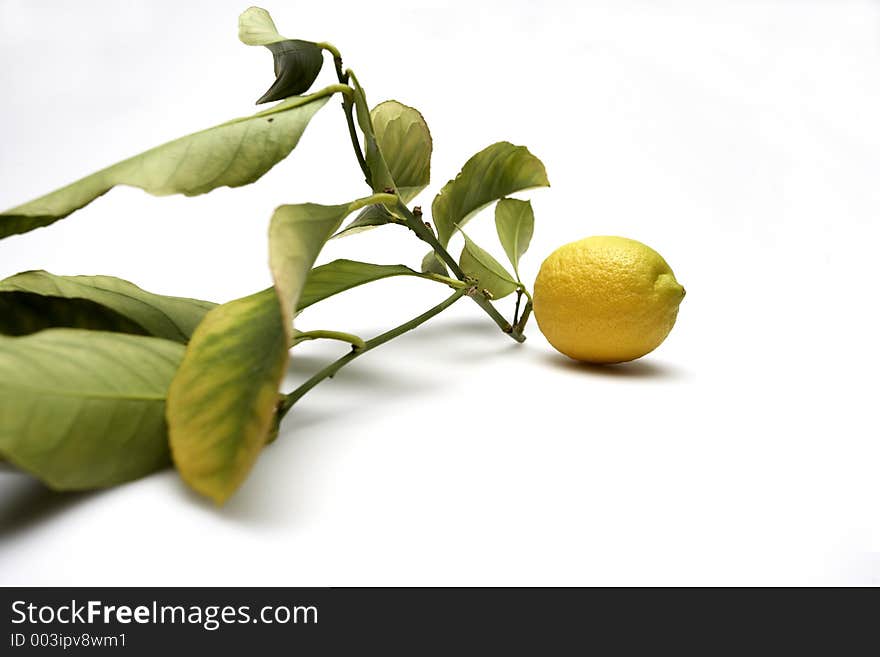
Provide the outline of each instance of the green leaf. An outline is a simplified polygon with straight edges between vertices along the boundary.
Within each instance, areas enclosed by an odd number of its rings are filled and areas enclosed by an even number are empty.
[[[447,276],[449,275],[448,269],[443,261],[442,261],[433,250],[427,253],[422,260],[421,265],[421,271],[425,273],[432,273]]]
[[[327,206],[310,203],[306,204],[281,206],[275,211],[270,224],[270,267],[280,301],[285,324],[292,331],[294,315],[314,262],[323,246],[352,210],[352,204]]]
[[[430,183],[430,164],[432,152],[432,138],[426,122],[421,114],[415,109],[394,100],[388,100],[374,107],[370,114],[376,140],[403,202],[408,203]]]
[[[467,275],[477,280],[480,287],[490,292],[494,299],[500,299],[515,291],[518,287],[517,283],[501,264],[487,252],[477,245],[465,235],[465,245],[460,258],[460,267]]]
[[[185,343],[208,311],[215,307],[214,303],[193,299],[159,295],[148,292],[125,280],[108,276],[57,276],[45,271],[30,271],[14,275],[0,282],[0,306],[5,310],[0,317],[0,333],[19,335],[54,326],[62,326],[108,330],[149,335]]]
[[[167,465],[169,455],[164,411],[166,392],[185,349],[179,344],[157,338],[72,329],[52,329],[24,337],[0,337],[0,456],[37,477],[56,490],[77,490],[104,487],[138,478]]]
[[[243,12],[238,18],[239,39],[248,46],[267,45],[286,40],[278,32],[270,13],[267,10],[253,6]]]
[[[368,230],[374,227],[391,223],[403,223],[401,219],[390,211],[384,206],[380,204],[375,204],[364,208],[353,221],[334,235],[333,238],[336,238],[358,233]]]
[[[520,259],[528,249],[533,234],[534,224],[534,214],[530,201],[504,198],[497,203],[495,211],[495,217],[496,229],[501,243],[515,271],[517,280],[519,280],[518,264]]]
[[[395,186],[404,203],[411,201],[430,182],[430,162],[432,150],[432,139],[426,123],[418,111],[396,101],[386,101],[373,108],[368,119],[359,115],[359,121],[365,133],[368,152],[371,142],[370,134],[376,145],[376,152],[366,159],[382,171],[388,170],[387,186],[373,185],[375,191],[382,191],[388,186]],[[363,209],[353,221],[333,237],[340,237],[362,232],[371,228],[390,223],[403,223],[403,219],[382,205],[373,205]],[[366,107],[366,100],[361,91],[356,97],[360,108]]]
[[[273,53],[274,61],[274,71],[276,79],[270,88],[257,100],[257,104],[281,100],[288,97],[304,93],[309,90],[320,72],[324,62],[323,53],[320,47],[313,42],[301,40],[286,40],[265,45]]]
[[[354,88],[354,95],[355,112],[358,123],[364,136],[364,156],[371,175],[370,183],[374,192],[379,193],[396,189],[395,182],[381,151],[375,133],[365,93],[355,76],[351,73],[350,78]]]
[[[544,166],[540,160],[529,152],[527,148],[506,142],[498,142],[481,151],[469,159],[455,179],[449,181],[435,198],[432,205],[432,218],[437,229],[439,241],[446,247],[457,226],[462,228],[475,213],[492,202],[519,191],[530,188],[549,185]]]
[[[279,100],[308,91],[317,77],[323,65],[323,52],[316,43],[297,39],[288,39],[280,35],[268,11],[258,7],[251,7],[239,16],[239,39],[247,45],[264,46],[272,52],[274,60],[274,71],[276,80],[266,93],[258,100],[257,104]]]
[[[143,327],[114,311],[98,303],[84,299],[71,299],[47,296],[28,292],[5,291],[0,293],[0,335],[15,336],[23,336],[50,328],[67,327],[142,335],[149,334]]]
[[[196,330],[168,392],[167,409],[170,447],[175,464],[183,479],[195,490],[221,504],[237,489],[244,480],[273,431],[279,390],[287,363],[289,339],[274,288],[270,288],[256,294],[226,303],[210,311]]]
[[[291,98],[269,109],[251,116],[234,120],[162,145],[102,170],[35,200],[0,214],[0,238],[49,225],[88,204],[117,185],[130,185],[159,196],[181,193],[190,196],[202,194],[222,186],[237,187],[254,182],[290,153],[297,144],[312,117],[327,101],[337,87],[330,87],[310,96]]]
[[[417,276],[422,275],[412,269],[403,265],[382,265],[343,259],[339,259],[312,269],[309,273],[297,305],[297,310],[301,311],[311,305],[334,295],[364,284],[389,277],[402,275]]]
[[[276,209],[270,224],[270,266],[286,326],[292,331],[293,319],[314,263],[324,244],[333,234],[349,214],[372,203],[373,196],[347,204],[328,206],[309,203],[297,205],[283,205]]]

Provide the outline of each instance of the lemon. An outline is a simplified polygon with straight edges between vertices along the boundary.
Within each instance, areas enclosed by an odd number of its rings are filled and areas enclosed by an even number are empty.
[[[535,283],[533,309],[539,328],[554,348],[573,359],[596,363],[612,363],[633,360],[651,352],[663,342],[673,327],[685,290],[676,280],[668,264],[656,251],[638,241],[616,236],[594,236],[567,244],[554,251],[542,264]]]

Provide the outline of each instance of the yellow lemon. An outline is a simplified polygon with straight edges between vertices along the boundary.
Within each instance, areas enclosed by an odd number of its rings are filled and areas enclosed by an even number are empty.
[[[668,264],[656,251],[638,241],[616,236],[596,236],[566,244],[555,251],[543,262],[535,283],[533,308],[540,330],[558,351],[576,360],[598,363],[612,363],[633,360],[650,352],[662,343],[674,325],[685,290],[676,280]]]

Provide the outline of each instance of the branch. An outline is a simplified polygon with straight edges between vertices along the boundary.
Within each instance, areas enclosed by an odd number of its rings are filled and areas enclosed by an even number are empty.
[[[357,134],[353,114],[353,99],[351,94],[347,92],[344,96],[342,105],[353,149],[359,165],[365,177],[367,184],[372,188],[371,175],[360,145],[360,141]],[[332,44],[325,42],[315,44],[319,47],[330,52],[333,57],[335,71],[340,84],[345,85],[348,89],[352,88],[348,85],[349,75],[343,68],[343,63],[341,53]]]
[[[411,229],[420,239],[428,244],[459,280],[467,282],[468,278],[455,260],[437,239],[432,230],[409,210],[399,197],[395,208],[405,217],[405,225]],[[525,340],[525,336],[521,331],[517,331],[495,308],[490,301],[484,294],[473,288],[469,295],[495,322],[503,332],[511,336],[511,338],[521,343]]]
[[[282,398],[278,408],[278,417],[280,421],[297,401],[320,382],[335,375],[337,371],[356,358],[381,345],[417,327],[446,309],[468,293],[470,288],[460,288],[444,301],[411,320],[365,342],[363,348],[355,349],[332,363],[314,375],[292,392]]]

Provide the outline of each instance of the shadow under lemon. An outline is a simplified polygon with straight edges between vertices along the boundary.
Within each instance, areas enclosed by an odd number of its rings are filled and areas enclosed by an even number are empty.
[[[548,365],[561,370],[588,375],[613,379],[651,380],[679,380],[687,378],[686,372],[674,366],[648,358],[644,358],[626,362],[610,364],[604,364],[592,363],[574,360],[560,353],[547,351],[543,356],[542,360]]]

